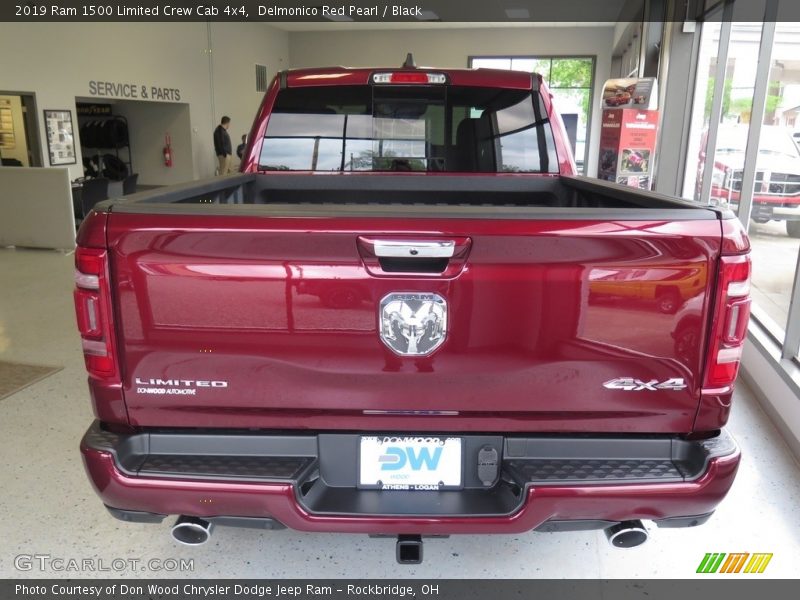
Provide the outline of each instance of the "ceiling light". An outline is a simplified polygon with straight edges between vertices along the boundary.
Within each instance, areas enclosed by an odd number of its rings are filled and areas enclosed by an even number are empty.
[[[526,8],[514,8],[510,9],[505,9],[505,12],[508,18],[513,19],[530,19],[530,11]]]
[[[422,10],[416,18],[421,21],[437,21],[441,19],[434,11],[430,10]]]

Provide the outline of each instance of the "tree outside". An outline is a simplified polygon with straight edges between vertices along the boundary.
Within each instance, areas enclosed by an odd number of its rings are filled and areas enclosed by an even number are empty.
[[[723,85],[723,95],[721,121],[734,121],[742,123],[749,123],[752,106],[752,89],[747,90],[744,96],[734,97],[734,91],[732,78],[726,78]],[[767,96],[766,101],[764,123],[772,123],[777,109],[781,107],[782,103],[781,86],[779,82],[772,81],[769,85],[770,92]],[[704,112],[704,119],[707,123],[710,117],[714,91],[715,79],[710,77],[707,84]]]

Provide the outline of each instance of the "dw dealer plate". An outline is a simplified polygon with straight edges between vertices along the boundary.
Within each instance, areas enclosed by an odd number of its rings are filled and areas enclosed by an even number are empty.
[[[462,487],[463,462],[462,457],[462,439],[456,437],[386,435],[388,436],[365,436],[360,438],[359,463],[359,488],[394,490],[429,490],[458,489]]]

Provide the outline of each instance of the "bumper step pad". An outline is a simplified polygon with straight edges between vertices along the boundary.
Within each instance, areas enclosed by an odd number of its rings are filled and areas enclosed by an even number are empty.
[[[260,481],[271,480],[295,480],[314,460],[310,458],[295,457],[231,456],[208,456],[162,455],[147,455],[137,470],[138,475],[146,476],[184,477],[206,479],[235,479]]]
[[[275,436],[246,432],[240,433],[199,431],[195,430],[144,432],[125,435],[108,431],[95,421],[85,435],[81,446],[111,453],[119,469],[127,475],[141,477],[162,477],[184,479],[295,483],[317,462],[317,436]]]
[[[542,484],[572,482],[599,482],[684,481],[681,470],[672,459],[656,460],[652,459],[632,460],[598,459],[532,459],[530,460],[511,460],[504,463],[504,469],[513,475],[515,480],[533,484]]]
[[[95,421],[83,439],[83,449],[110,453],[118,470],[131,477],[290,484],[294,488],[297,501],[312,515],[390,516],[506,516],[520,509],[530,487],[613,485],[643,483],[667,484],[692,481],[704,475],[712,458],[736,453],[736,444],[724,430],[707,440],[689,440],[667,435],[614,436],[546,435],[518,437],[495,435],[466,434],[462,436],[464,455],[462,489],[434,491],[399,490],[390,493],[357,487],[360,433],[267,434],[254,431],[153,430],[124,434],[111,433]]]

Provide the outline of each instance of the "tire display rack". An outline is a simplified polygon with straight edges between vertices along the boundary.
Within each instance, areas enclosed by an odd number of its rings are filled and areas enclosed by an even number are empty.
[[[113,180],[122,180],[125,176],[119,177],[105,175],[107,156],[112,156],[127,167],[127,175],[134,173],[127,118],[121,115],[108,114],[106,115],[95,115],[84,117],[79,127],[81,148],[84,157],[97,157],[98,161],[97,165],[99,176],[104,176]]]

